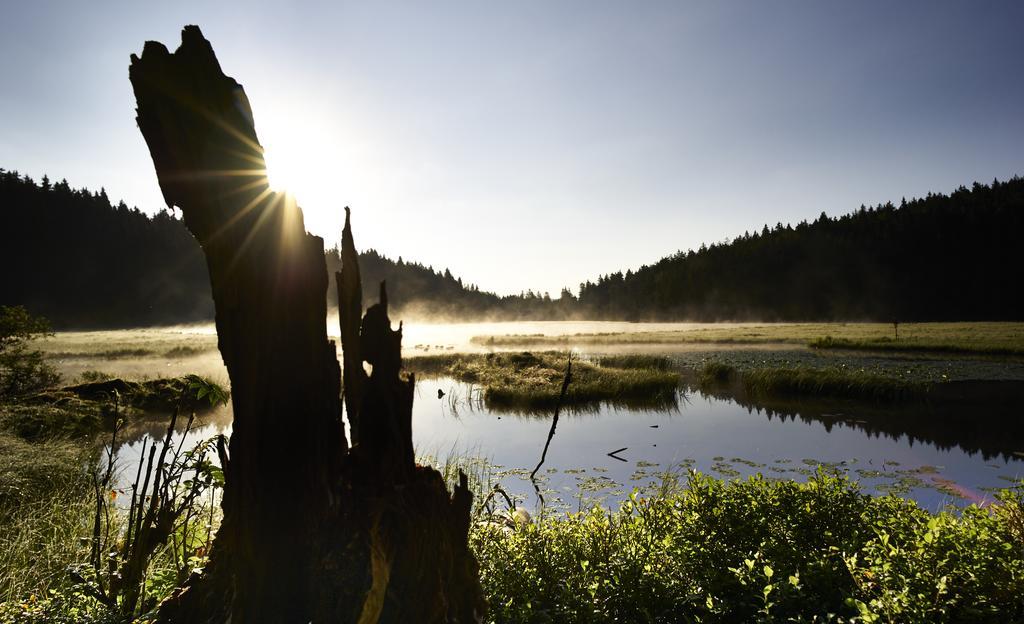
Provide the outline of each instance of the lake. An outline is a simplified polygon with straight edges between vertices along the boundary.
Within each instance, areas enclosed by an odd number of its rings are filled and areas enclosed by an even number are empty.
[[[452,457],[479,457],[470,469],[498,483],[528,508],[554,510],[571,510],[619,500],[635,488],[651,492],[666,479],[682,479],[690,468],[730,479],[760,473],[767,478],[805,479],[817,469],[848,474],[872,493],[895,492],[914,499],[927,509],[992,501],[991,490],[1024,478],[1024,435],[1017,415],[974,405],[898,407],[850,402],[774,403],[770,406],[738,403],[735,399],[681,391],[674,407],[656,410],[636,410],[607,406],[584,412],[563,412],[535,488],[528,475],[539,460],[551,423],[551,413],[518,414],[488,408],[480,398],[480,389],[450,378],[419,380],[412,427],[417,454],[443,462]],[[66,376],[94,369],[117,375],[173,375],[196,372],[227,380],[210,326],[205,327],[60,334],[55,340],[58,365]],[[487,350],[470,341],[471,336],[493,334],[564,334],[624,331],[667,331],[701,324],[576,323],[477,323],[406,326],[405,355],[443,351]],[[127,442],[118,446],[117,456],[127,480],[145,438],[162,435],[167,420],[156,418],[132,425]],[[230,408],[201,415],[186,444],[221,433],[230,434]],[[1024,379],[1021,362],[969,361],[967,371],[991,368],[985,375]],[[818,357],[800,346],[779,346],[772,348],[758,347],[749,352],[790,359]],[[676,345],[631,346],[630,351],[687,355],[693,348]],[[180,347],[197,346],[192,353]]]

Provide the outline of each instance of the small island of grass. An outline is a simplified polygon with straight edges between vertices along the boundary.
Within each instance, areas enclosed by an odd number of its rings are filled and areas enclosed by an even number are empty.
[[[457,353],[414,357],[405,361],[406,369],[421,376],[447,376],[483,387],[483,399],[491,406],[525,410],[539,410],[553,408],[558,403],[569,354],[564,351],[474,354]],[[604,402],[616,404],[642,406],[661,406],[675,401],[680,383],[680,375],[672,370],[672,363],[667,357],[631,355],[573,361],[571,381],[564,400],[568,407],[582,407]]]

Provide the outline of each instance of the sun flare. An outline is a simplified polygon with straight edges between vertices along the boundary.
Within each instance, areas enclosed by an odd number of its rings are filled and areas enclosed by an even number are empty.
[[[331,154],[315,140],[308,140],[308,132],[297,131],[292,133],[277,133],[272,144],[264,149],[267,177],[271,190],[290,194],[302,209],[307,229],[312,233],[326,237],[338,235],[332,231],[337,220],[329,214],[329,210],[341,208],[332,207],[330,186],[337,175],[331,172]]]

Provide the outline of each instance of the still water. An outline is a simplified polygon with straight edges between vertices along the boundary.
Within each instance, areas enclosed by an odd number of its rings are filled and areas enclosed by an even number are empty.
[[[666,479],[683,478],[690,468],[722,477],[740,478],[759,472],[767,478],[805,479],[817,469],[847,473],[871,493],[897,492],[934,511],[949,504],[990,503],[993,489],[1007,486],[1024,477],[1024,446],[1021,436],[987,426],[984,413],[953,415],[960,423],[952,427],[943,421],[951,415],[926,411],[879,413],[876,407],[851,404],[767,409],[694,393],[681,393],[675,407],[657,410],[633,410],[608,406],[581,413],[563,412],[535,488],[528,475],[539,460],[551,423],[551,413],[526,415],[489,410],[479,398],[479,389],[448,378],[420,380],[414,405],[413,431],[417,455],[443,461],[453,457],[478,457],[472,468],[498,483],[522,504],[536,510],[542,501],[548,510],[574,510],[600,503],[613,504],[634,489],[654,489]],[[121,485],[129,484],[145,438],[160,437],[167,423],[156,418],[147,426],[137,426],[116,452],[123,475]],[[230,434],[230,409],[224,408],[200,417],[185,446],[220,433]],[[963,440],[947,436],[950,430],[964,431]]]

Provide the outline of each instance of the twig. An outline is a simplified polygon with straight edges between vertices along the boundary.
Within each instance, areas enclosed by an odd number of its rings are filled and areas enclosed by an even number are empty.
[[[552,439],[555,434],[559,417],[559,413],[566,396],[568,387],[571,381],[571,369],[572,355],[570,352],[567,362],[567,366],[560,393],[554,412],[551,426],[542,453],[540,460],[537,465],[530,474],[530,479],[533,485],[538,498],[543,505],[544,500],[538,483],[535,478],[536,474],[545,461],[547,452]]]
[[[618,456],[617,454],[628,449],[628,447],[623,447],[610,452],[606,455],[623,462],[626,462],[627,460],[623,458]]]
[[[489,493],[482,503],[480,509],[487,509],[488,513],[493,513],[487,507],[494,498],[496,494],[501,494],[505,500],[510,511],[515,508],[515,504],[506,492],[500,486],[496,484]]]

